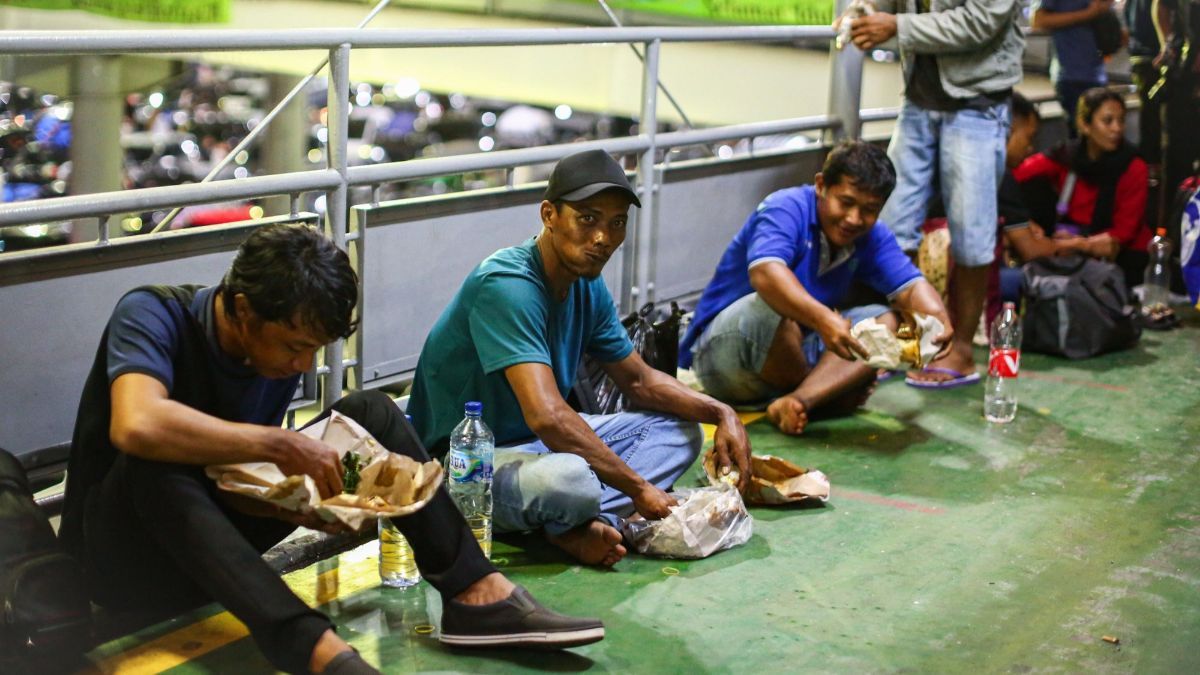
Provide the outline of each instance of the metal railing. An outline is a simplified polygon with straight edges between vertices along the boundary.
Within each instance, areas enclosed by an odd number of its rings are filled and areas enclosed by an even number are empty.
[[[636,183],[642,200],[635,231],[623,251],[619,302],[623,309],[654,298],[650,251],[655,225],[654,195],[659,188],[654,159],[664,150],[719,141],[814,130],[856,136],[863,120],[876,121],[896,116],[894,111],[876,110],[859,115],[862,53],[852,49],[831,53],[830,114],[657,134],[657,99],[661,43],[667,42],[788,42],[811,39],[829,40],[834,34],[829,26],[757,27],[667,27],[486,30],[303,29],[278,31],[240,30],[148,31],[10,31],[0,35],[0,55],[174,53],[263,50],[329,50],[327,169],[208,183],[138,189],[17,203],[0,208],[0,226],[98,217],[102,224],[96,245],[107,245],[107,218],[116,213],[290,194],[294,206],[302,192],[325,191],[327,233],[339,247],[361,246],[357,233],[348,232],[349,188],[490,169],[506,169],[555,161],[574,152],[597,147],[615,154],[636,154],[639,158]],[[349,168],[346,156],[350,86],[349,67],[352,48],[392,48],[575,45],[603,43],[640,44],[644,53],[640,135],[622,138]],[[344,358],[342,340],[327,346],[318,374],[323,375],[322,403],[327,406],[340,398],[347,369],[359,366],[355,358]],[[34,251],[9,255],[34,258],[42,253]]]

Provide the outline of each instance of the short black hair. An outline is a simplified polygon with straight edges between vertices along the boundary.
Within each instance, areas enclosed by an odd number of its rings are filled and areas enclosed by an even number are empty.
[[[853,182],[856,187],[884,200],[889,197],[896,184],[896,175],[895,168],[883,149],[875,145],[861,141],[841,141],[828,153],[821,171],[825,186],[831,187],[840,183],[844,178]]]
[[[237,294],[244,294],[255,313],[264,321],[281,322],[294,327],[297,316],[303,326],[319,330],[325,339],[346,338],[355,331],[358,321],[353,315],[358,297],[358,279],[347,254],[317,230],[309,226],[286,223],[277,223],[260,227],[243,242],[220,287],[226,315],[234,317],[234,299]]]
[[[1090,124],[1093,120],[1096,112],[1103,103],[1110,101],[1116,102],[1123,111],[1127,109],[1123,95],[1116,91],[1102,87],[1095,87],[1085,91],[1079,98],[1077,106],[1077,116]]]
[[[1010,107],[1011,111],[1011,116],[1013,120],[1022,119],[1022,120],[1031,119],[1038,122],[1041,118],[1038,108],[1027,98],[1019,92],[1013,91],[1011,97]]]

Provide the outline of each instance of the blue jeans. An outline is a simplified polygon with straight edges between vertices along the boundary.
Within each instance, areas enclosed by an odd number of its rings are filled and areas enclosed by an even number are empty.
[[[771,345],[782,318],[755,292],[741,298],[719,313],[702,333],[693,349],[694,354],[693,371],[706,393],[724,402],[741,406],[758,406],[788,393],[780,390],[763,380],[761,376]],[[803,338],[802,349],[809,368],[813,368],[827,349],[819,333],[812,331]],[[840,313],[853,325],[863,320],[880,316],[890,310],[882,305],[867,305],[844,310]]]
[[[904,100],[888,152],[897,172],[897,183],[879,218],[890,227],[902,249],[907,252],[917,251],[921,239],[921,227],[926,218],[928,205],[934,194],[935,185],[939,185],[951,234],[951,251],[957,263],[969,267],[989,265],[994,257],[997,215],[997,191],[1005,170],[1005,156],[1009,122],[1008,103],[997,103],[982,111],[968,109],[952,112],[928,111]]]
[[[493,488],[493,526],[498,532],[544,529],[549,534],[556,536],[599,517],[620,530],[620,522],[634,513],[631,497],[602,483],[582,457],[566,452],[554,452],[538,439],[528,443],[495,449]],[[661,414],[641,412],[624,412],[607,415],[580,415],[597,436],[635,472],[664,491],[669,490],[698,456],[704,439],[700,425]]]

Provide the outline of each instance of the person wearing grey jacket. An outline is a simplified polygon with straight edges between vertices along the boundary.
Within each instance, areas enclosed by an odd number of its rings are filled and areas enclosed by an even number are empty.
[[[1022,5],[1016,0],[879,0],[876,13],[851,20],[850,38],[857,47],[866,50],[897,37],[905,78],[905,95],[888,153],[897,170],[897,184],[879,218],[889,224],[903,250],[915,254],[921,239],[921,228],[936,186],[946,211],[955,266],[951,280],[954,339],[951,350],[921,371],[908,374],[909,385],[941,389],[976,382],[981,378],[972,356],[972,343],[985,299],[988,269],[994,257],[997,216],[996,193],[1004,173],[1011,91],[1022,77],[1023,35],[1016,22]]]

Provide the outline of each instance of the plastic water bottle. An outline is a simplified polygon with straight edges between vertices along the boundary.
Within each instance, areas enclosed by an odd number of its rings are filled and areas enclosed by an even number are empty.
[[[1016,387],[1020,361],[1021,327],[1014,303],[1006,302],[1000,315],[993,326],[991,334],[988,376],[985,391],[984,411],[987,421],[997,423],[1008,423],[1014,419],[1017,407]]]
[[[412,549],[405,537],[387,518],[379,518],[378,523],[379,549],[379,573],[382,586],[405,589],[420,583],[421,576],[416,564]]]
[[[485,556],[490,559],[492,536],[492,478],[494,447],[494,436],[481,419],[482,403],[473,401],[465,404],[465,417],[452,431],[447,459],[448,471],[448,491],[477,539]]]
[[[1144,278],[1144,285],[1143,308],[1149,312],[1167,307],[1169,302],[1170,274],[1170,259],[1172,248],[1171,242],[1166,236],[1166,228],[1158,228],[1156,235],[1149,244],[1147,250],[1149,259]]]
[[[420,583],[421,577],[415,561],[412,548],[404,536],[391,522],[389,518],[379,518],[378,523],[379,553],[379,572],[381,583],[388,587],[405,589]],[[411,421],[412,416],[406,416]]]

